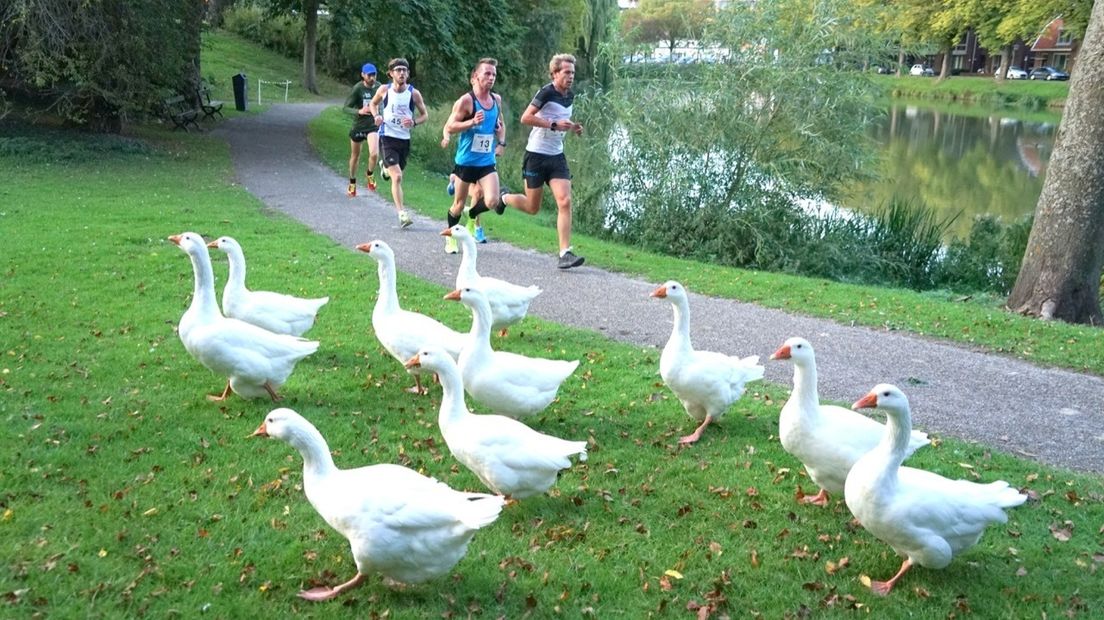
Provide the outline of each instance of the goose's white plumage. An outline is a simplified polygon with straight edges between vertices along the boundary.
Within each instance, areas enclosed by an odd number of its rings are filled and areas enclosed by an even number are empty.
[[[266,396],[278,401],[276,390],[284,384],[297,362],[317,350],[319,343],[298,337],[274,333],[240,320],[222,317],[215,299],[213,271],[207,247],[202,238],[194,232],[185,232],[168,238],[189,255],[194,270],[194,286],[191,304],[180,320],[178,328],[179,336],[186,350],[205,367],[229,379],[227,387],[220,396],[209,396],[213,400],[221,400],[227,397],[230,390],[247,399]]]
[[[887,414],[886,429],[881,442],[854,465],[846,478],[845,499],[847,506],[867,531],[890,546],[905,559],[896,575],[885,582],[873,582],[871,586],[875,593],[885,595],[913,564],[936,569],[945,568],[957,554],[976,545],[988,524],[1007,522],[1005,509],[1021,505],[1028,498],[1004,481],[981,484],[964,480],[954,480],[923,470],[901,466],[911,440],[911,415],[907,397],[894,385],[880,384],[853,405],[854,409],[875,407]]]
[[[474,415],[466,407],[460,370],[452,358],[440,348],[427,348],[406,363],[408,367],[419,367],[436,372],[444,389],[438,421],[442,434],[451,453],[494,492],[520,499],[543,493],[555,483],[559,471],[571,467],[571,455],[578,455],[581,462],[586,460],[587,442],[566,440],[541,433],[512,418],[499,415]]]
[[[701,423],[692,434],[679,439],[684,444],[696,442],[708,424],[722,417],[731,404],[743,394],[745,383],[763,378],[765,368],[758,364],[758,355],[740,358],[715,352],[693,350],[689,329],[689,301],[685,287],[675,281],[668,281],[650,294],[654,297],[667,299],[673,307],[673,326],[671,335],[661,354],[660,373],[664,382],[675,394],[691,417]]]
[[[229,262],[229,271],[227,283],[223,290],[222,307],[225,316],[247,322],[275,333],[300,336],[313,326],[319,309],[329,301],[328,297],[309,299],[268,291],[251,291],[246,286],[246,262],[241,246],[233,237],[223,236],[208,244],[208,248],[216,248],[227,254]]]
[[[783,448],[803,463],[812,481],[820,487],[819,494],[799,497],[803,502],[826,506],[829,500],[828,494],[842,494],[846,477],[854,463],[881,441],[885,431],[885,425],[842,406],[820,404],[817,386],[817,369],[814,350],[808,341],[799,337],[789,338],[771,357],[772,360],[790,360],[794,363],[793,391],[781,411],[779,421],[779,435]],[[906,457],[929,442],[926,432],[912,431],[906,451]]]
[[[545,409],[555,398],[560,386],[577,368],[579,360],[567,361],[529,357],[513,353],[493,350],[490,343],[491,311],[484,293],[476,288],[466,287],[450,292],[444,299],[459,301],[471,309],[473,320],[467,340],[458,360],[464,387],[474,400],[496,412],[515,418],[535,414]]]
[[[369,573],[378,572],[390,579],[404,583],[418,583],[447,574],[464,555],[475,532],[496,520],[504,504],[502,496],[455,491],[445,484],[398,465],[380,464],[345,470],[336,467],[325,439],[313,425],[293,410],[284,408],[271,411],[253,435],[279,438],[299,451],[303,459],[303,489],[310,503],[329,525],[348,539],[358,572],[352,580],[332,588],[321,587],[299,593],[308,600],[326,600],[360,584]]]
[[[518,322],[526,316],[530,304],[535,297],[541,293],[541,289],[535,285],[525,287],[492,277],[480,276],[477,270],[477,245],[470,232],[463,225],[457,225],[442,232],[443,236],[450,236],[458,241],[462,252],[462,256],[456,279],[456,289],[468,287],[477,288],[483,291],[490,306],[492,318],[492,329],[500,329],[500,335],[505,335],[508,326]]]
[[[440,346],[457,359],[466,341],[466,336],[423,314],[401,309],[397,295],[395,256],[389,245],[379,239],[357,246],[358,250],[368,253],[378,264],[379,289],[377,300],[372,313],[372,325],[377,338],[387,351],[401,364],[413,357],[420,349],[431,344]],[[408,390],[417,393],[425,393],[419,377],[415,375],[415,387]]]

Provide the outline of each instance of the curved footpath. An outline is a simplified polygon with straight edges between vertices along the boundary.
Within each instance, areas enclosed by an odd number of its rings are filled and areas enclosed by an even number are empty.
[[[896,383],[910,396],[915,426],[926,431],[955,436],[1055,465],[1082,471],[1104,473],[1104,379],[1064,370],[1040,368],[1021,361],[900,333],[853,327],[728,300],[691,295],[691,334],[697,348],[742,355],[759,354],[767,369],[766,380],[791,386],[793,365],[766,359],[788,336],[807,336],[817,350],[821,397],[850,404],[878,382]],[[354,200],[344,196],[347,180],[324,166],[307,142],[306,126],[327,104],[277,104],[261,115],[236,117],[221,124],[213,133],[228,140],[239,182],[261,201],[349,248],[379,237],[395,248],[398,269],[447,287],[453,285],[459,257],[443,254],[443,221],[415,215],[415,226],[400,231],[392,205],[366,189]],[[661,348],[668,338],[672,319],[670,305],[648,297],[658,284],[608,272],[591,263],[563,272],[554,267],[555,234],[548,230],[548,255],[493,241],[479,247],[481,273],[521,284],[538,284],[544,291],[531,306],[531,313],[554,322],[594,330],[610,338],[639,345]],[[441,203],[431,208],[443,215],[448,201],[442,189]],[[524,217],[510,209],[503,217]]]

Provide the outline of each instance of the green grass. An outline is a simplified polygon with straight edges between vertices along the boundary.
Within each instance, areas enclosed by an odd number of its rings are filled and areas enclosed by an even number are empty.
[[[227,148],[205,136],[140,131],[141,149],[128,140],[107,145],[32,131],[17,153],[0,152],[0,343],[0,416],[9,428],[0,441],[0,617],[253,617],[260,608],[273,617],[688,617],[687,604],[712,602],[724,616],[870,615],[879,618],[1090,616],[1099,612],[1104,486],[1099,477],[1070,473],[946,438],[917,455],[912,463],[954,477],[1007,480],[1035,497],[944,571],[915,569],[888,599],[875,598],[862,584],[862,575],[884,579],[900,564],[887,547],[854,526],[840,501],[825,510],[797,506],[791,498],[796,485],[811,486],[777,441],[777,415],[787,390],[759,384],[695,448],[679,449],[674,442],[694,426],[657,378],[658,352],[529,318],[501,347],[532,355],[584,360],[551,408],[532,422],[541,431],[590,441],[590,460],[565,472],[551,494],[512,507],[476,538],[451,576],[405,591],[389,590],[375,578],[334,604],[305,604],[294,593],[315,581],[334,584],[354,570],[346,543],[315,514],[301,493],[301,459],[283,443],[246,438],[273,405],[263,401],[208,402],[202,397],[223,383],[188,356],[173,331],[190,298],[192,276],[187,257],[164,238],[185,230],[238,237],[246,250],[252,288],[331,296],[310,336],[323,342],[320,351],[300,364],[283,391],[285,402],[318,425],[343,468],[379,462],[403,463],[461,488],[479,490],[479,482],[449,456],[435,424],[439,390],[419,399],[402,391],[410,380],[374,340],[369,319],[376,292],[375,263],[261,205],[234,183]],[[445,289],[399,274],[401,302],[463,329],[469,318],[461,305],[440,300]],[[489,218],[497,237],[513,234],[530,246],[552,251],[554,235],[527,217]],[[580,238],[589,260],[622,267],[651,257]],[[408,193],[414,203],[442,210],[441,178],[419,172]],[[677,262],[672,275],[704,287],[710,276]],[[763,275],[722,271],[737,278],[733,291],[752,280],[769,290]],[[225,258],[214,255],[216,279],[225,281]],[[60,143],[67,156],[59,162],[46,157]],[[852,286],[868,305],[878,293]],[[789,278],[771,298],[783,303]]]
[[[798,484],[809,488],[798,463],[780,450],[776,419],[785,389],[759,385],[695,448],[679,449],[675,440],[694,426],[657,378],[658,353],[529,318],[503,346],[527,354],[584,360],[553,406],[532,423],[542,431],[591,441],[589,462],[566,471],[551,494],[515,505],[477,537],[452,576],[404,592],[390,590],[374,579],[338,603],[308,606],[293,595],[301,586],[349,578],[353,569],[346,542],[326,527],[302,496],[300,458],[284,443],[246,439],[272,405],[264,401],[207,402],[203,397],[223,384],[186,354],[173,330],[190,297],[192,274],[186,256],[164,238],[184,230],[237,236],[246,250],[252,287],[333,297],[310,335],[323,343],[318,353],[302,362],[283,391],[286,403],[319,425],[341,466],[401,462],[460,488],[480,489],[478,481],[450,458],[434,423],[440,392],[419,399],[402,391],[410,380],[376,343],[369,324],[377,281],[373,261],[270,211],[233,184],[227,149],[205,137],[156,132],[149,152],[101,154],[96,162],[68,162],[62,178],[49,166],[6,157],[0,235],[20,242],[4,244],[0,331],[5,347],[0,372],[0,413],[8,427],[0,452],[0,551],[6,559],[0,582],[6,616],[98,617],[249,616],[261,607],[274,616],[367,617],[551,617],[685,617],[687,604],[714,602],[723,614],[776,616],[868,610],[876,617],[941,617],[973,608],[990,617],[1034,617],[1093,609],[1104,593],[1098,574],[1104,490],[1099,478],[1057,470],[948,439],[918,455],[915,464],[953,476],[1005,479],[1038,497],[945,571],[916,570],[888,600],[875,597],[861,584],[863,574],[884,579],[899,564],[887,547],[854,526],[841,502],[826,510],[796,506],[791,495]],[[468,318],[459,304],[440,301],[443,288],[400,275],[402,302],[463,328]],[[1070,541],[1058,541],[1051,529],[1073,528]],[[215,256],[216,275],[223,280],[226,262]]]
[[[1026,80],[1009,80],[999,83],[991,76],[956,76],[941,80],[933,78],[906,75],[900,76],[873,76],[876,81],[883,84],[888,94],[896,98],[932,99],[982,103],[998,106],[1021,107],[1030,109],[1061,108],[1068,94],[1069,83]]]
[[[292,80],[288,91],[288,101],[297,103],[333,99],[344,99],[352,83],[344,85],[320,72],[318,73],[319,95],[314,95],[303,88],[301,82],[301,66],[276,53],[249,43],[233,33],[218,30],[203,32],[201,73],[203,78],[213,85],[212,97],[229,102],[228,108],[233,109],[232,76],[243,72],[248,79],[249,110],[257,106],[257,80],[276,81]],[[265,85],[261,101],[265,104],[283,102],[283,87]]]
[[[781,274],[741,270],[663,256],[577,234],[573,238],[576,249],[593,265],[659,282],[678,279],[695,292],[734,299],[850,324],[907,332],[968,344],[1045,365],[1069,368],[1104,375],[1104,329],[1053,322],[1044,322],[1003,311],[1003,299],[983,296],[969,297],[944,292],[920,293],[904,290],[845,284]],[[419,212],[442,219],[450,199],[443,191],[445,175],[429,172],[420,164],[420,155],[441,150],[430,141],[437,133],[429,131],[416,137],[404,185],[406,204]],[[502,217],[487,215],[482,219],[489,236],[548,253],[555,252],[554,209],[547,206],[536,219],[511,210]],[[325,162],[340,174],[346,173],[349,119],[336,108],[327,110],[311,124],[311,140]],[[444,109],[434,109],[429,126],[444,122]],[[381,181],[379,195],[390,197],[390,185]],[[517,178],[504,177],[505,183],[518,186]],[[516,135],[510,142],[520,143]]]

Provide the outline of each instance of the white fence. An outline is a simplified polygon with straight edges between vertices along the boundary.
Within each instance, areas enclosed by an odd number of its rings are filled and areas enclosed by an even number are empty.
[[[292,82],[290,80],[280,81],[269,81],[258,79],[257,96],[257,102],[259,106],[262,102],[262,85],[267,84],[278,87],[282,86],[284,91],[284,102],[288,102],[288,93],[289,87]]]

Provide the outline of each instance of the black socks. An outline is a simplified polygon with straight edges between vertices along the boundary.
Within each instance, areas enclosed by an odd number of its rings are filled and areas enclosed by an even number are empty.
[[[447,213],[447,224],[450,229],[454,226],[460,223],[461,217],[458,215],[453,215],[450,210]]]
[[[469,212],[469,216],[473,218],[490,211],[491,209],[487,207],[483,199],[479,199],[474,206],[472,206]],[[499,215],[503,214],[506,206],[505,203],[500,200],[499,204],[495,207],[494,211]]]

